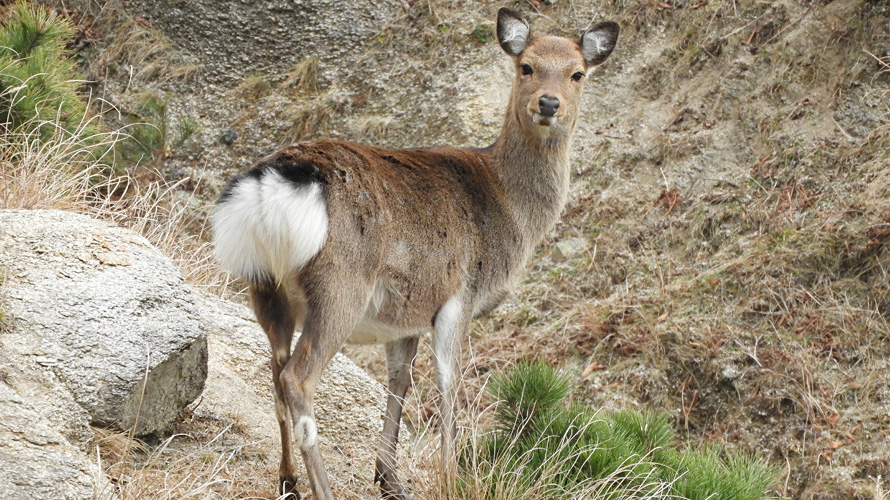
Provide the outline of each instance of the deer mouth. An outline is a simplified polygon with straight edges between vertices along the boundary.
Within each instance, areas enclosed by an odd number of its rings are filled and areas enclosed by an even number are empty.
[[[540,126],[549,127],[556,124],[558,117],[556,116],[549,116],[543,115],[537,112],[532,112],[532,120],[534,124]]]

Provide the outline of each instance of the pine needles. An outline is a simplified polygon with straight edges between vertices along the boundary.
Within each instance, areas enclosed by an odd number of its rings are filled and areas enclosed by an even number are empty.
[[[51,10],[19,0],[6,12],[0,22],[0,125],[9,130],[18,129],[27,123],[35,124],[41,138],[46,139],[57,133],[57,128],[51,124],[58,123],[68,130],[77,130],[85,140],[91,138],[98,132],[93,126],[82,126],[87,104],[75,93],[80,82],[74,62],[67,56],[65,44],[74,31],[70,23]]]
[[[665,498],[743,500],[757,500],[765,498],[776,477],[776,471],[768,467],[757,457],[746,455],[733,455],[716,445],[700,449],[674,449],[674,434],[666,414],[626,410],[605,416],[585,405],[565,403],[571,387],[571,380],[546,364],[523,362],[513,369],[494,378],[489,391],[500,400],[495,413],[497,421],[495,429],[468,446],[461,462],[466,472],[461,481],[462,497],[493,499],[631,498],[638,499]]]
[[[148,93],[141,97],[125,128],[127,134],[116,145],[116,154],[120,155],[119,161],[131,166],[145,166],[159,169],[165,160],[173,151],[181,146],[200,129],[198,123],[190,118],[182,119],[175,128],[169,110],[170,98],[165,95]]]

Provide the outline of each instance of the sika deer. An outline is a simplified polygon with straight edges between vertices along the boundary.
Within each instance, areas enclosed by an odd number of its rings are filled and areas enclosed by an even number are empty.
[[[411,370],[420,335],[430,330],[441,395],[442,456],[449,479],[456,473],[454,380],[460,372],[459,346],[471,320],[492,311],[514,285],[537,244],[553,226],[567,199],[570,141],[578,118],[582,87],[590,68],[603,62],[613,50],[620,28],[607,21],[587,29],[578,40],[549,36],[532,37],[528,23],[516,13],[504,7],[498,11],[497,36],[502,49],[515,60],[515,79],[503,127],[495,143],[484,149],[439,148],[392,150],[346,142],[320,141],[297,144],[277,152],[231,180],[219,198],[212,219],[216,255],[223,266],[248,282],[253,308],[272,346],[272,371],[283,452],[279,473],[281,492],[296,494],[296,469],[291,443],[301,451],[316,499],[333,499],[320,454],[312,403],[317,382],[326,365],[345,342],[384,343],[388,361],[389,393],[375,476],[384,498],[410,499],[395,472],[395,456],[403,399],[411,382]],[[291,353],[293,331],[302,325],[302,332]]]

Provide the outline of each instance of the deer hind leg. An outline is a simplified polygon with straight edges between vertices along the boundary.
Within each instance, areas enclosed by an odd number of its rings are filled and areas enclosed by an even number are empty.
[[[412,369],[419,341],[419,337],[409,337],[387,343],[385,347],[388,371],[388,398],[384,420],[383,433],[378,452],[375,470],[375,482],[379,483],[383,499],[407,500],[411,498],[408,490],[403,487],[396,474],[396,450],[405,395],[412,381]]]
[[[294,443],[301,451],[315,498],[319,500],[334,500],[318,446],[318,433],[313,404],[316,387],[321,374],[332,358],[342,346],[362,316],[370,296],[371,286],[361,280],[345,278],[349,273],[339,273],[336,277],[328,277],[322,280],[313,280],[312,286],[306,286],[303,290],[312,290],[311,296],[307,293],[307,306],[303,331],[296,343],[290,359],[284,367],[280,377],[283,394],[293,422],[293,433]]]
[[[456,479],[457,471],[456,438],[457,431],[456,418],[456,381],[460,374],[460,343],[469,323],[469,315],[458,297],[454,297],[441,307],[435,316],[432,347],[436,366],[437,384],[441,395],[440,414],[442,422],[441,433],[441,455],[445,484],[453,484]]]
[[[291,346],[295,324],[295,314],[283,286],[276,286],[271,283],[250,286],[250,292],[253,306],[259,322],[269,339],[272,353],[271,368],[273,378],[275,407],[281,435],[282,454],[279,470],[279,495],[290,495],[299,500],[300,496],[296,487],[298,481],[295,457],[293,452],[290,413],[285,403],[282,384],[280,378],[282,370],[290,358]]]

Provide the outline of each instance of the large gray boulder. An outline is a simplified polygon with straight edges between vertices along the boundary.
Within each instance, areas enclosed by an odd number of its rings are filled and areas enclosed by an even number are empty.
[[[135,424],[139,433],[163,429],[181,409],[200,394],[200,402],[191,411],[218,420],[237,419],[245,446],[257,446],[269,450],[265,457],[269,471],[276,470],[281,444],[273,405],[268,343],[251,310],[243,305],[192,292],[169,261],[139,235],[107,223],[68,212],[0,210],[0,309],[6,317],[0,328],[0,485],[0,500],[28,498],[102,499],[114,496],[90,449],[91,422],[125,428]],[[321,444],[334,487],[374,495],[373,472],[375,448],[380,435],[386,389],[339,353],[322,375],[315,401]],[[149,380],[143,394],[143,379]]]
[[[88,415],[92,423],[136,430],[138,435],[161,431],[202,391],[207,372],[207,342],[190,290],[173,264],[146,240],[132,232],[86,216],[60,211],[0,210],[0,273],[6,276],[1,299],[7,318],[0,340],[0,351],[17,366],[40,367],[45,376],[34,375],[34,370],[27,370],[18,377],[11,377],[10,383],[30,395],[32,404],[47,411],[55,406],[61,386]],[[71,422],[65,424],[77,442],[83,427]],[[40,387],[41,377],[50,383]],[[82,412],[74,414],[82,422]]]

